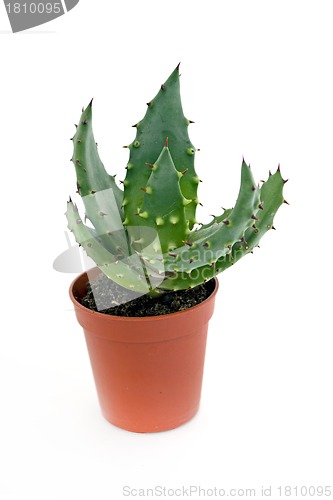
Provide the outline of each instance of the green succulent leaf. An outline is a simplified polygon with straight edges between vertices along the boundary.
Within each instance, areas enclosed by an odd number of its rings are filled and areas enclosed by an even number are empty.
[[[232,266],[243,257],[254,250],[258,245],[260,240],[269,230],[273,229],[273,222],[277,211],[284,201],[283,192],[283,187],[285,182],[282,178],[279,168],[275,174],[269,176],[268,180],[261,186],[260,193],[260,209],[258,208],[256,214],[258,220],[250,227],[246,229],[243,241],[238,241],[233,245],[231,253],[218,259],[213,265],[205,265],[190,272],[179,272],[168,278],[162,284],[164,290],[177,290],[191,288],[208,280]]]
[[[144,225],[155,228],[159,236],[162,252],[175,249],[181,245],[188,230],[188,225],[186,221],[185,208],[188,201],[183,195],[180,188],[180,176],[175,167],[168,147],[165,146],[155,163],[151,167],[151,174],[144,190],[144,199],[142,209],[137,215],[144,220]]]
[[[204,227],[193,232],[189,235],[186,244],[170,253],[165,256],[165,263],[167,272],[177,271],[178,272],[189,272],[208,263],[211,265],[218,259],[230,253],[235,242],[240,241],[244,236],[245,230],[254,223],[255,214],[258,208],[259,202],[259,190],[254,180],[250,169],[243,160],[241,176],[241,185],[238,197],[235,206],[229,214],[228,217],[220,222],[216,222],[208,227]]]
[[[188,130],[189,120],[185,118],[181,103],[179,79],[179,67],[177,67],[163,85],[153,100],[148,103],[147,111],[144,118],[136,124],[137,133],[135,139],[129,146],[130,154],[124,188],[124,203],[125,219],[129,225],[137,225],[135,214],[142,209],[144,195],[136,187],[145,187],[150,176],[150,172],[147,163],[154,164],[159,156],[167,138],[168,138],[170,151],[176,169],[180,172],[187,170],[187,174],[180,179],[180,186],[184,197],[193,201],[185,208],[186,218],[189,222],[190,228],[194,226],[197,201],[197,190],[199,181],[194,168],[195,148],[189,139]]]
[[[85,206],[86,215],[89,219],[95,228],[97,233],[101,238],[105,247],[113,253],[117,253],[119,248],[124,253],[128,250],[126,235],[124,231],[119,231],[123,228],[122,223],[123,215],[122,204],[123,192],[116,184],[114,176],[108,174],[105,169],[99,155],[93,132],[92,123],[92,101],[83,111],[78,124],[76,133],[72,139],[74,148],[72,161],[75,167],[77,179],[77,188]]]
[[[95,261],[96,265],[100,268],[103,273],[115,282],[122,286],[131,290],[145,294],[150,291],[150,287],[147,281],[143,267],[139,257],[134,255],[126,257],[119,257],[109,252],[95,236],[95,232],[83,223],[76,206],[70,201],[67,205],[66,215],[68,223],[68,227],[73,233],[77,243],[81,245],[89,257]]]

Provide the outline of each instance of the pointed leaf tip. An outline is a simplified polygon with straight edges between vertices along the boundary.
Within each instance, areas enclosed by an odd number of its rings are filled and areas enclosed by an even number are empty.
[[[165,147],[168,148],[168,138],[167,136],[165,143]]]
[[[93,102],[94,98],[92,98],[89,104],[89,107],[92,107]]]
[[[179,71],[179,68],[181,63],[180,61],[176,67],[176,70]]]

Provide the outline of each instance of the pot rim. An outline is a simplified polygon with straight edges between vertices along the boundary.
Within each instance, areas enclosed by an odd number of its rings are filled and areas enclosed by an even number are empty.
[[[179,311],[171,313],[153,316],[145,316],[141,317],[133,316],[132,317],[112,315],[106,314],[98,311],[94,311],[82,305],[77,299],[74,294],[74,289],[78,281],[86,275],[89,282],[88,274],[86,273],[93,271],[95,272],[100,269],[98,267],[94,267],[82,273],[75,278],[70,285],[69,290],[69,296],[75,307],[83,312],[92,316],[103,318],[109,318],[113,321],[127,322],[131,322],[160,321],[164,321],[168,318],[172,318],[189,313],[194,310],[198,310],[199,308],[204,307],[206,303],[214,298],[219,288],[219,282],[216,276],[211,279],[214,279],[215,285],[214,289],[210,295],[204,300],[198,304],[189,308]]]

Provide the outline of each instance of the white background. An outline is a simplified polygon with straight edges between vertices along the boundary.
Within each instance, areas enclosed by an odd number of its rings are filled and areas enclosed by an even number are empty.
[[[332,3],[323,1],[146,1],[81,0],[78,6],[60,19],[25,33],[11,34],[5,10],[0,4],[1,95],[0,124],[1,192],[1,292],[0,397],[0,500],[23,499],[122,499],[122,487],[145,488],[161,485],[170,488],[193,485],[209,488],[257,488],[272,486],[272,498],[277,498],[277,485],[333,485],[332,330],[332,140],[333,134]],[[55,273],[52,261],[67,248],[65,211],[68,195],[75,193],[75,175],[71,164],[73,125],[79,118],[81,107],[94,98],[94,127],[102,158],[109,171],[122,178],[129,152],[121,147],[134,139],[132,125],[142,118],[149,101],[180,60],[184,112],[195,124],[189,129],[193,143],[202,150],[197,155],[197,169],[201,179],[202,221],[223,206],[232,206],[237,196],[242,155],[250,163],[256,179],[264,179],[281,164],[282,175],[290,179],[284,190],[290,206],[282,206],[274,222],[277,230],[265,235],[260,248],[221,276],[215,314],[210,324],[201,410],[194,420],[175,431],[142,435],[117,429],[101,418],[82,331],[76,321],[67,292],[74,275]]]

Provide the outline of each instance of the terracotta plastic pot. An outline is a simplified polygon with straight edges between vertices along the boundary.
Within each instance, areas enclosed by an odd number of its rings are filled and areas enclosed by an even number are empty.
[[[213,313],[218,281],[215,279],[215,288],[211,295],[203,302],[186,310],[162,316],[132,318],[112,316],[93,311],[81,305],[77,300],[84,296],[88,279],[87,273],[83,273],[72,282],[70,289],[70,297],[74,304],[77,319],[84,331],[101,408],[106,419],[116,426],[133,432],[155,432],[175,428],[191,419],[196,413],[199,407],[203,373],[208,322]],[[94,272],[99,272],[98,267]]]

